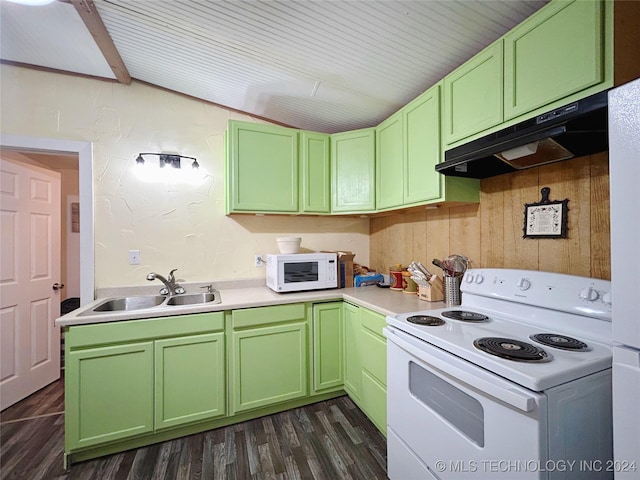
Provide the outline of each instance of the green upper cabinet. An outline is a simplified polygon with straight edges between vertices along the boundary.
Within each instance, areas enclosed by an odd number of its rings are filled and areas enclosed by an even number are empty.
[[[604,1],[552,1],[548,6],[513,29],[504,38],[505,66],[505,120],[513,118],[570,95],[601,83],[605,78],[604,55]]]
[[[306,131],[300,131],[300,166],[301,170],[300,183],[300,213],[329,213],[331,208],[330,181],[330,135]]]
[[[271,125],[251,123],[231,120],[229,124],[229,133],[227,159],[227,212],[273,212],[278,213],[289,212],[293,213],[298,212],[298,130]]]
[[[404,151],[403,138],[404,132],[402,111],[399,111],[380,124],[376,129],[376,206],[377,210],[401,206],[404,200],[403,190],[404,182]]]
[[[460,67],[444,78],[444,100],[443,131],[444,143],[450,144],[501,123],[503,119],[503,42],[499,40],[478,54]]]
[[[370,128],[335,134],[331,135],[331,160],[332,212],[345,213],[373,212],[375,208],[375,128]]]
[[[404,132],[404,198],[403,203],[407,205],[439,199],[441,195],[440,184],[443,176],[435,172],[435,166],[440,160],[441,147],[440,142],[440,85],[439,83],[422,94],[402,109]]]
[[[379,125],[376,130],[376,210],[380,211],[432,203],[477,203],[479,199],[479,184],[478,180],[445,177],[434,170],[441,157],[440,125],[441,117],[440,98],[441,83],[438,83]]]

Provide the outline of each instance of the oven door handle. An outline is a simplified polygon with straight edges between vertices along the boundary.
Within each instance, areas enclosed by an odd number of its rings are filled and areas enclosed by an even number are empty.
[[[383,330],[388,340],[394,343],[417,359],[436,369],[450,378],[464,383],[489,395],[511,405],[516,408],[524,412],[529,412],[535,409],[536,403],[536,398],[510,388],[501,386],[483,379],[436,357],[427,353],[421,348],[400,337],[392,328],[386,327]]]

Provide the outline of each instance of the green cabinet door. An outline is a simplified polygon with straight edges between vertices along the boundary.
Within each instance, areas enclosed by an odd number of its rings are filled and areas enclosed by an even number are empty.
[[[379,430],[386,436],[387,400],[387,396],[386,387],[371,376],[367,370],[362,370],[362,395],[361,406],[363,411]]]
[[[361,406],[364,412],[372,421],[382,433],[386,434],[386,384],[387,370],[386,339],[383,334],[382,330],[386,324],[386,316],[364,308],[360,308],[361,331],[360,336],[362,371],[362,387]]]
[[[153,431],[154,392],[153,383],[153,342],[142,342],[132,344],[108,346],[68,352],[66,358],[65,393],[65,437],[66,451],[105,443]]]
[[[276,126],[236,121],[231,120],[229,124],[229,133],[226,176],[227,182],[227,203],[228,213],[239,212],[298,212],[298,130]]]
[[[510,119],[600,83],[604,80],[604,12],[605,2],[596,0],[592,1],[573,0],[552,2],[544,8],[509,32],[504,38],[505,64],[505,118]]]
[[[440,85],[438,84],[428,90],[402,109],[404,125],[404,204],[407,205],[439,199],[441,195],[441,186],[442,176],[435,171],[435,166],[440,160]]]
[[[344,383],[343,378],[344,368],[342,302],[333,302],[324,304],[317,304],[313,306],[312,332],[313,336],[313,388],[314,392],[342,389]]]
[[[375,208],[375,128],[365,129],[331,135],[331,172],[332,194],[332,212],[344,213],[357,212],[372,212]]]
[[[331,206],[330,183],[330,135],[306,131],[300,131],[300,167],[301,171],[300,184],[300,212],[305,213],[329,213]]]
[[[403,204],[404,166],[403,124],[404,118],[401,111],[393,115],[376,127],[376,206],[377,210],[401,206]]]
[[[308,392],[307,381],[308,364],[307,349],[307,324],[304,313],[305,309],[304,304],[296,304],[273,307],[265,307],[235,311],[232,314],[233,327],[230,359],[231,397],[231,404],[234,414],[240,412],[306,396]],[[282,319],[283,323],[275,323]],[[269,324],[262,327],[261,323]]]
[[[155,344],[155,428],[159,429],[216,417],[225,414],[225,365],[224,332],[158,340]]]
[[[481,52],[444,78],[443,131],[444,143],[448,145],[501,123],[503,119],[503,45],[501,39]]]
[[[343,307],[344,343],[344,387],[348,394],[357,401],[360,399],[362,388],[362,369],[360,340],[361,334],[359,307],[344,302]]]
[[[553,2],[509,32],[504,38],[505,98],[504,107],[505,119],[510,119],[600,83],[604,80],[604,1],[582,1],[574,0]]]

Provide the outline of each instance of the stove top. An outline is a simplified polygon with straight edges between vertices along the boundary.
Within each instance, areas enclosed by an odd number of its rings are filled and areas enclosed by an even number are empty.
[[[602,299],[609,292],[610,282],[553,273],[495,269],[467,270],[463,282],[462,304],[458,307],[420,311],[387,318],[387,323],[428,343],[453,354],[534,391],[541,391],[611,367],[611,338],[610,305]],[[427,319],[424,324],[415,323],[409,318]],[[528,283],[520,282],[524,278]]]

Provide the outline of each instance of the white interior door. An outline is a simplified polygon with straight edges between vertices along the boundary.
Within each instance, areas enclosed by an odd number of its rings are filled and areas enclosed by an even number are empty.
[[[60,329],[53,324],[60,311],[60,174],[49,170],[0,158],[0,248],[1,252],[0,265],[0,409],[4,409],[59,378],[60,374]]]

